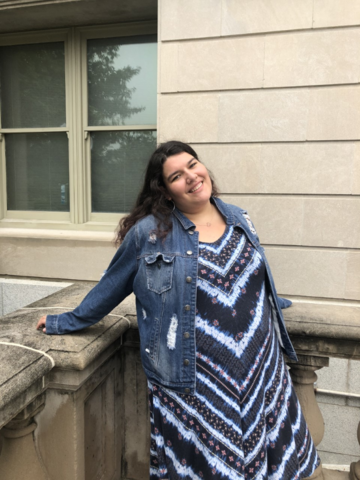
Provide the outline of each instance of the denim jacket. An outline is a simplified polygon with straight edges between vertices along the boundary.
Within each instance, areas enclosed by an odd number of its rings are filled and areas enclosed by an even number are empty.
[[[64,334],[90,326],[104,317],[133,291],[135,295],[140,341],[142,364],[148,379],[155,383],[182,393],[194,394],[196,367],[195,323],[199,237],[194,224],[176,208],[173,212],[173,228],[164,241],[158,238],[155,232],[157,223],[153,216],[146,217],[138,222],[131,228],[111,262],[105,274],[74,311],[56,315],[48,315],[46,321],[46,334]],[[244,231],[253,245],[261,254],[265,262],[268,279],[270,301],[272,305],[274,325],[281,345],[288,356],[296,361],[296,355],[286,330],[281,309],[289,306],[290,302],[277,296],[271,271],[253,225],[246,212],[238,207],[227,204],[217,198],[212,199],[228,225],[238,226]]]

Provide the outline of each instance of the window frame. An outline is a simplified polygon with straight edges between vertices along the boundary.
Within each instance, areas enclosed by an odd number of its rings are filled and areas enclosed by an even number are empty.
[[[157,130],[157,125],[97,126],[88,126],[88,119],[87,48],[87,40],[94,39],[157,34],[157,21],[145,21],[98,26],[79,27],[14,34],[8,34],[0,35],[0,46],[20,45],[35,43],[41,43],[64,42],[65,64],[66,127],[6,129],[2,127],[0,114],[0,228],[35,228],[48,229],[113,231],[120,218],[126,214],[118,213],[95,213],[91,211],[91,158],[90,143],[91,133],[97,131],[114,131]],[[66,132],[68,139],[69,176],[69,198],[70,212],[36,211],[23,211],[7,210],[5,135],[11,133],[37,133],[40,132]]]

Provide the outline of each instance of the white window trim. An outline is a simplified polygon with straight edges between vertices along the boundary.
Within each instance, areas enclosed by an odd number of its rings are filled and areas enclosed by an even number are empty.
[[[0,46],[5,46],[35,43],[64,42],[65,58],[66,128],[36,128],[2,129],[0,124],[0,229],[11,229],[12,233],[17,229],[37,229],[53,231],[57,229],[66,230],[93,231],[113,231],[119,220],[125,214],[105,213],[91,213],[90,133],[96,131],[157,130],[156,125],[112,126],[88,126],[87,121],[88,117],[87,102],[88,95],[87,88],[87,40],[90,39],[140,35],[157,34],[157,23],[153,21],[120,24],[89,27],[80,27],[28,33],[0,35]],[[4,133],[35,133],[37,132],[66,132],[69,140],[69,190],[70,212],[12,211],[6,211],[6,166]]]

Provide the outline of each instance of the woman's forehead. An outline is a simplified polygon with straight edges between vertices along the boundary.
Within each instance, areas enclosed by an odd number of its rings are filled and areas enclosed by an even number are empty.
[[[163,175],[166,177],[174,171],[180,170],[185,167],[195,159],[196,158],[192,155],[186,152],[181,152],[181,153],[174,155],[171,156],[167,158],[163,165]]]

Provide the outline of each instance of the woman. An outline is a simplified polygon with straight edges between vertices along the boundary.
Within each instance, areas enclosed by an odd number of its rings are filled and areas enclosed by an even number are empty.
[[[277,296],[269,266],[252,223],[244,210],[224,203],[217,196],[217,189],[207,169],[190,146],[176,141],[161,144],[149,160],[144,184],[133,212],[120,222],[117,240],[121,245],[100,282],[73,312],[42,317],[37,326],[48,334],[63,334],[84,328],[100,320],[133,291],[136,298],[143,367],[148,378],[151,425],[151,452],[150,479],[207,479],[270,478],[286,480],[309,477],[318,465],[319,461],[291,383],[281,350],[295,360],[296,355],[287,334],[281,311],[289,302]]]

